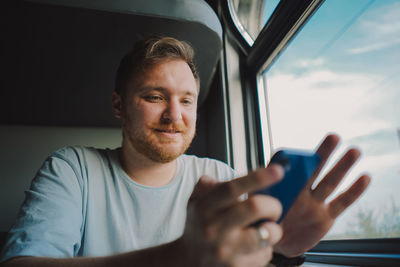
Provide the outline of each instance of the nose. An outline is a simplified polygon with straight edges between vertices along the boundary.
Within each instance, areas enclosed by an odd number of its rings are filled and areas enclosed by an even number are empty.
[[[182,120],[182,113],[181,106],[179,101],[174,99],[171,99],[168,103],[162,115],[162,118],[165,124],[166,123],[174,122]]]

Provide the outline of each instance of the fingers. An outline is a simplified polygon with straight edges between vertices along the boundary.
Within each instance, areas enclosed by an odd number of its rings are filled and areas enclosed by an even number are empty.
[[[267,246],[272,246],[278,242],[281,238],[283,233],[281,227],[277,224],[273,222],[267,222],[257,227],[250,227],[243,231],[241,237],[242,250],[240,252],[246,253],[250,253],[254,251],[262,249],[265,245],[263,247],[262,243],[265,242]],[[267,240],[261,240],[260,235],[258,228],[264,228],[268,234]]]
[[[336,188],[340,182],[349,170],[354,164],[360,156],[360,152],[356,149],[350,149],[338,162],[329,172],[324,178],[317,186],[312,192],[314,198],[320,201],[324,201]]]
[[[276,199],[272,197],[264,195],[255,194],[250,197],[246,200],[237,204],[237,205],[230,207],[224,212],[221,214],[220,218],[223,218],[221,222],[225,229],[229,229],[231,227],[241,226],[246,227],[251,224],[261,219],[267,219],[272,221],[276,221],[280,218],[282,211],[282,206],[280,202]]]
[[[259,232],[257,228],[252,227],[243,232],[243,237],[240,244],[243,244],[242,249],[235,255],[241,255],[234,266],[266,266],[272,258],[273,246],[281,239],[283,232],[281,227],[277,223],[269,222],[258,226],[263,228],[267,231],[268,235],[266,242],[267,246],[259,246],[265,241],[260,241]]]
[[[275,183],[280,180],[283,176],[283,170],[281,166],[274,164],[266,168],[261,168],[255,171],[250,173],[246,176],[239,178],[233,180],[225,183],[220,184],[209,192],[209,193],[202,203],[206,207],[211,210],[215,211],[224,208],[228,207],[238,202],[238,198],[245,193],[247,193],[255,191],[271,185]]]
[[[307,188],[310,189],[313,184],[318,176],[318,175],[326,163],[332,153],[338,144],[339,142],[339,138],[337,135],[331,134],[326,137],[317,150],[316,153],[320,156],[321,162],[314,174],[310,179],[307,185]]]
[[[223,257],[229,258],[233,262],[228,266],[265,266],[271,260],[272,256],[273,247],[281,238],[283,233],[281,228],[278,224],[271,222],[258,226],[267,233],[268,237],[265,239],[260,239],[259,228],[251,227],[242,232],[240,236],[236,238],[236,242],[238,242],[238,246],[233,250],[228,251],[228,253],[224,253]],[[223,252],[227,251],[229,249],[225,249]]]
[[[200,198],[207,193],[218,184],[220,183],[215,179],[211,177],[205,175],[201,177],[200,178],[195,187],[191,195],[190,200],[191,201],[195,200],[199,198]]]
[[[241,266],[263,267],[267,266],[270,261],[271,261],[272,257],[273,248],[269,246],[266,247],[258,250],[252,253],[241,255],[239,257],[235,257],[234,263],[229,265],[230,266]]]
[[[263,227],[266,228],[270,235],[270,236],[268,239],[268,241],[270,245],[274,245],[282,238],[283,232],[281,226],[273,222],[266,222],[259,226],[259,227]]]
[[[368,175],[363,175],[346,191],[330,202],[329,207],[329,213],[331,214],[332,218],[336,218],[347,208],[357,199],[359,198],[361,194],[365,191],[369,184],[371,179]]]

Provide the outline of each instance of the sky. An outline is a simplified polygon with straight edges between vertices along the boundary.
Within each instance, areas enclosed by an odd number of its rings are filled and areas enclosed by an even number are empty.
[[[269,112],[273,149],[283,147],[313,149],[328,132],[338,133],[341,137],[341,144],[330,162],[330,167],[349,146],[359,148],[362,153],[361,159],[341,185],[337,193],[343,191],[362,173],[368,172],[373,178],[370,188],[356,204],[341,217],[330,234],[333,235],[345,232],[349,223],[355,220],[355,214],[361,209],[374,209],[378,217],[381,211],[393,200],[400,205],[400,195],[397,191],[400,187],[400,0],[326,0],[278,59],[264,74],[265,85]],[[271,1],[271,8],[275,7],[277,1]],[[267,17],[271,12],[266,10]]]

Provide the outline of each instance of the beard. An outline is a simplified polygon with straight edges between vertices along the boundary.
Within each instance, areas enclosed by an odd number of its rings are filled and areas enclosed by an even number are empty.
[[[153,161],[161,163],[167,163],[174,160],[184,153],[189,147],[195,135],[195,129],[190,130],[188,127],[180,123],[171,123],[169,124],[154,124],[147,126],[145,130],[141,129],[135,129],[125,125],[124,129],[126,130],[125,137],[127,137],[135,150]],[[157,134],[157,130],[167,130],[170,129],[180,132],[180,138],[173,138],[173,139],[161,136]]]

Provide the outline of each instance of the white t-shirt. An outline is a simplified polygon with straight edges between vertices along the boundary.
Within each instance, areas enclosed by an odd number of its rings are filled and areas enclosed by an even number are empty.
[[[44,163],[33,180],[17,219],[9,233],[9,237],[0,256],[0,261],[17,256],[71,257],[78,256],[105,256],[144,248],[168,242],[177,239],[183,232],[185,223],[187,202],[199,178],[203,175],[214,177],[221,181],[233,179],[236,174],[228,165],[216,160],[186,155],[180,156],[177,160],[177,169],[173,179],[169,184],[161,187],[149,187],[134,182],[123,170],[118,159],[117,150],[105,150],[81,147],[66,147],[52,154]]]

